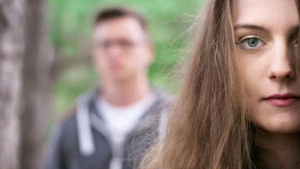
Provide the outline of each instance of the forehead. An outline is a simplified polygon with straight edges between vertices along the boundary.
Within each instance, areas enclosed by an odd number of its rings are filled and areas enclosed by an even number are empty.
[[[94,27],[94,34],[95,38],[115,38],[119,37],[128,38],[137,38],[145,36],[146,34],[145,30],[143,29],[141,25],[137,20],[137,19],[130,17],[120,17],[122,18],[109,19],[111,20],[104,21],[100,23]]]
[[[233,20],[235,24],[247,24],[249,23],[254,24],[263,25],[268,28],[273,29],[286,27],[293,26],[297,26],[299,23],[299,16],[295,0],[233,0]]]

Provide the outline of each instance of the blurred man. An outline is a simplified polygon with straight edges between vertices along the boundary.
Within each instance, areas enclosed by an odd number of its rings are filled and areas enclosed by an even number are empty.
[[[94,64],[101,77],[100,84],[95,88],[80,98],[73,114],[62,122],[56,133],[53,146],[47,163],[47,169],[131,169],[136,168],[145,151],[148,149],[153,140],[157,138],[160,115],[165,112],[169,104],[168,98],[163,92],[150,85],[147,76],[148,68],[154,58],[154,50],[150,40],[145,18],[140,14],[132,9],[122,8],[110,8],[101,10],[97,14],[94,22],[93,39],[93,50],[92,52]]]

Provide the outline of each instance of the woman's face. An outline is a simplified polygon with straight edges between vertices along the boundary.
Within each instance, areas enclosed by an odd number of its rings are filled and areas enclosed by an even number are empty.
[[[246,86],[247,101],[250,108],[250,120],[260,128],[268,132],[281,133],[294,133],[300,131],[300,58],[298,55],[298,42],[299,16],[295,0],[236,0],[233,6],[233,18],[236,46],[238,53],[238,64],[241,74]]]

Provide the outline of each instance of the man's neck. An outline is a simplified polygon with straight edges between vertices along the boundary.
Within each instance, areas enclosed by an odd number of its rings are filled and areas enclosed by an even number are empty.
[[[257,131],[259,132],[256,135],[256,139],[255,139],[257,150],[256,154],[258,161],[257,160],[259,169],[260,168],[267,169],[296,169],[300,168],[300,159],[299,161],[300,153],[300,135],[298,134],[279,134],[269,133],[261,131]]]
[[[151,92],[151,88],[146,78],[143,78],[139,79],[127,81],[124,81],[116,83],[110,82],[112,83],[102,83],[101,88],[101,97],[102,97],[108,102],[112,105],[120,107],[124,107],[135,103],[149,95]]]

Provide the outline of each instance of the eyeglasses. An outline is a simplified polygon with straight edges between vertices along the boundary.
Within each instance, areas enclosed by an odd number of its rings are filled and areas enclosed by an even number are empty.
[[[121,40],[108,41],[110,40],[99,42],[97,45],[97,49],[101,50],[102,51],[106,51],[112,47],[114,46],[118,47],[122,50],[127,51],[133,48],[138,45],[146,42],[146,40],[135,41],[126,39],[119,39]]]

